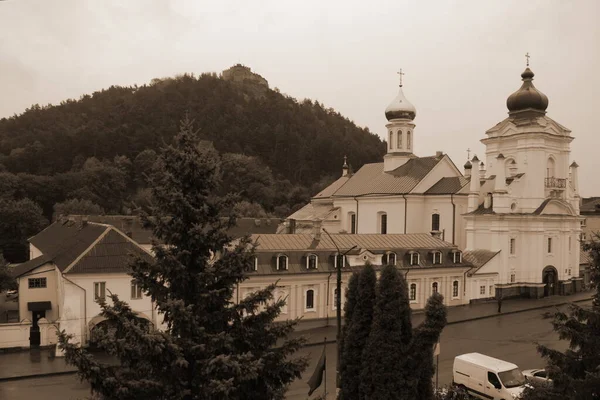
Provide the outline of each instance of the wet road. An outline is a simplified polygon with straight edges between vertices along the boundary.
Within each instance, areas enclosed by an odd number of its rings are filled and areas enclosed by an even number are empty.
[[[544,362],[536,351],[535,341],[556,349],[565,350],[566,343],[558,341],[557,335],[552,331],[551,320],[542,318],[542,313],[551,309],[537,310],[451,325],[444,330],[441,340],[441,353],[439,359],[439,385],[451,384],[453,359],[457,355],[470,352],[479,352],[517,364],[522,369],[544,367]],[[47,400],[59,400],[84,399],[90,395],[88,386],[79,382],[75,375],[31,379],[0,383],[0,400],[26,400],[34,398],[43,398]],[[311,355],[311,361],[304,377],[291,385],[287,398],[291,400],[307,399],[308,387],[306,382],[312,373],[322,350],[321,345],[302,349],[300,355]],[[335,371],[336,351],[335,344],[329,344],[327,348],[327,387],[331,399],[335,399]],[[313,396],[322,394],[323,385]]]

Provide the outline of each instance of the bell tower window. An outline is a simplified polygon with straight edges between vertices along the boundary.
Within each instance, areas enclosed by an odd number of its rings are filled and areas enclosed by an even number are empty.
[[[411,148],[411,133],[409,130],[407,133],[407,149],[410,150]]]
[[[400,129],[397,133],[397,147],[398,149],[402,149],[402,132]]]
[[[391,151],[393,147],[392,143],[393,139],[393,133],[391,130],[389,133],[389,148]]]

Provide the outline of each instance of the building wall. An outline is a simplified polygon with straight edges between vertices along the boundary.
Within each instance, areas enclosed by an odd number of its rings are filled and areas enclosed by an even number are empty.
[[[586,241],[586,242],[596,238],[595,234],[600,234],[600,213],[595,213],[593,214],[582,214],[582,218],[585,218],[581,225],[582,235],[582,240]]]
[[[28,310],[28,303],[33,302],[50,301],[52,309],[46,311],[46,319],[51,322],[58,320],[59,316],[58,289],[58,281],[54,264],[45,264],[18,278],[19,292],[19,316],[20,320],[26,319],[32,321],[32,312]],[[29,278],[46,278],[46,288],[35,288],[29,289]]]

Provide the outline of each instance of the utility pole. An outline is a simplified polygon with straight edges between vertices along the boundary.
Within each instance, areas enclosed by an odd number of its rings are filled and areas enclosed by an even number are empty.
[[[341,290],[342,274],[339,256],[345,257],[348,253],[358,246],[355,245],[343,253],[342,252],[327,230],[323,227],[323,231],[325,232],[336,248],[337,252],[335,263],[337,280],[336,285],[337,290],[336,299],[336,313],[337,323],[336,344],[337,348],[336,369],[336,389],[341,387],[340,371],[341,351],[341,321],[342,317],[341,302]]]

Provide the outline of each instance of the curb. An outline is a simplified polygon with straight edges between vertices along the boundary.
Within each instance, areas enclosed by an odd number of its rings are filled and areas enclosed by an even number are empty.
[[[22,380],[38,378],[56,376],[76,374],[79,371],[75,370],[71,370],[67,371],[52,372],[35,374],[19,376],[9,377],[0,378],[0,383],[3,382],[15,381]]]
[[[504,315],[516,314],[531,311],[567,305],[567,304],[585,302],[593,300],[591,296],[589,298],[570,301],[566,301],[558,303],[546,305],[542,305],[530,308],[511,311],[500,313],[483,315],[481,316],[447,322],[446,326],[447,325],[452,325],[467,322],[480,320],[492,318]],[[324,344],[329,344],[336,343],[336,339],[324,341],[307,343],[301,347],[303,348],[312,347]]]

